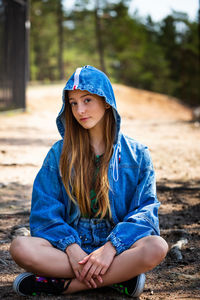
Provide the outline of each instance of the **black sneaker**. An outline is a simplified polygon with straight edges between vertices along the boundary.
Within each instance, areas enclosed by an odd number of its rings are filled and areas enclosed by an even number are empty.
[[[114,284],[111,286],[110,287],[116,290],[121,293],[125,294],[131,297],[139,297],[143,291],[145,283],[145,274],[141,274],[127,281],[122,282],[117,284]]]
[[[43,293],[48,294],[59,295],[63,293],[68,287],[71,282],[71,278],[68,282],[66,286],[65,287],[65,283],[67,279],[59,278],[53,278],[43,277],[37,276],[31,273],[26,272],[21,274],[17,276],[13,283],[13,288],[14,290],[18,295],[25,296],[29,295],[34,296],[39,295]]]

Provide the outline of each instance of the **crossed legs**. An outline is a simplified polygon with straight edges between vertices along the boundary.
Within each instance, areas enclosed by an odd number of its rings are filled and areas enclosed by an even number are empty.
[[[21,267],[28,271],[41,276],[64,278],[74,278],[66,292],[67,293],[72,293],[88,289],[87,285],[77,280],[69,261],[67,254],[55,248],[45,239],[32,237],[18,237],[11,243],[10,252],[15,262]],[[100,287],[106,286],[128,280],[142,273],[144,273],[152,269],[162,261],[166,255],[169,247],[163,238],[156,236],[149,236],[139,240],[131,246],[131,248],[116,256],[106,274],[102,276],[103,282],[102,284],[96,281],[97,286]]]

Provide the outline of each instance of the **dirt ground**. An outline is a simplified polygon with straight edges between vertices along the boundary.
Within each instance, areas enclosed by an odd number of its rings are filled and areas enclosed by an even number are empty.
[[[200,299],[200,197],[200,123],[191,121],[191,111],[182,105],[175,99],[162,95],[139,90],[119,85],[114,85],[118,106],[123,119],[122,124],[122,131],[145,144],[150,148],[157,176],[158,197],[161,202],[160,215],[160,221],[161,235],[169,242],[170,250],[164,262],[147,274],[145,289],[140,298],[141,300],[162,299]],[[48,86],[29,86],[27,93],[27,112],[5,113],[0,115],[0,263],[0,299],[13,300],[22,298],[15,295],[12,289],[12,281],[22,270],[12,260],[8,251],[11,240],[22,231],[26,235],[28,226],[32,185],[34,179],[48,150],[55,141],[60,138],[55,125],[55,118],[61,106],[62,84]],[[113,299],[129,299],[108,288],[86,292],[64,297],[38,297],[38,299]],[[178,242],[183,244],[182,249],[176,253],[174,246]]]

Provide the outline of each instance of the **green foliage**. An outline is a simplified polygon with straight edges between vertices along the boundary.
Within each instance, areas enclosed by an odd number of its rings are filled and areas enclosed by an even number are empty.
[[[57,8],[58,1],[51,0],[45,1],[35,0],[31,2],[31,9],[30,16],[31,24],[30,47],[30,52],[31,80],[54,80],[58,78],[57,53],[58,55],[58,33],[56,23],[56,16],[55,12]]]
[[[159,36],[158,40],[162,46],[165,58],[169,63],[171,73],[169,78],[173,81],[174,87],[172,94],[180,98],[184,101],[191,105],[199,105],[199,67],[198,34],[198,26],[197,22],[190,22],[186,15],[180,13],[174,12],[174,14],[164,19],[160,27]]]
[[[139,88],[164,93],[178,97],[191,105],[198,105],[199,99],[199,78],[198,25],[196,21],[189,21],[187,15],[179,12],[174,12],[159,23],[154,23],[150,16],[144,21],[135,14],[131,16],[128,11],[129,0],[114,1],[110,0],[97,1],[83,0],[77,0],[73,10],[69,12],[63,10],[62,32],[58,30],[58,8],[62,0],[33,0],[31,4],[31,31],[30,46],[31,80],[56,80],[60,78],[58,59],[59,51],[59,41],[63,40],[62,56],[65,78],[71,74],[77,66],[90,64],[102,69],[102,54],[107,74],[115,81]],[[97,32],[97,21],[99,26]]]
[[[170,93],[172,92],[172,84],[169,78],[169,69],[168,64],[164,57],[161,46],[153,40],[153,36],[154,32],[150,32],[140,21],[129,16],[127,7],[121,2],[120,3],[112,7],[112,11],[116,12],[115,16],[106,20],[106,28],[110,28],[107,37],[111,37],[105,42],[108,53],[118,64],[113,65],[113,69],[117,78],[120,82],[140,88],[157,91],[157,92]],[[165,83],[169,80],[168,84]]]

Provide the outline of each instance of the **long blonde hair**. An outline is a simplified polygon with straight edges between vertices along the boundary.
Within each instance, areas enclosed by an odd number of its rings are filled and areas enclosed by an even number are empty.
[[[88,130],[84,129],[76,120],[73,116],[67,95],[66,94],[65,109],[65,132],[63,145],[60,162],[60,169],[64,186],[69,197],[73,202],[78,204],[81,214],[90,216],[92,215],[91,208],[90,192],[94,178],[95,164],[95,154],[91,148]],[[108,169],[113,150],[113,146],[115,135],[115,122],[112,109],[111,107],[105,110],[104,119],[105,147],[105,152],[100,161],[99,170],[95,178],[95,186],[96,198],[98,202],[98,210],[95,215],[95,217],[100,216],[100,218],[104,218],[108,214],[111,218],[111,211],[109,199],[109,192]]]

